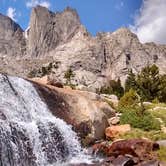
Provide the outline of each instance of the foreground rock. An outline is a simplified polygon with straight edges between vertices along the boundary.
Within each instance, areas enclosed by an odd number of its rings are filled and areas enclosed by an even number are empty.
[[[143,139],[132,139],[128,140],[122,140],[116,141],[111,144],[107,142],[104,142],[96,144],[93,147],[93,152],[96,154],[109,157],[108,158],[107,161],[114,165],[115,166],[128,166],[137,165],[141,166],[145,165],[150,166],[156,166],[156,164],[160,163],[157,161],[157,157],[154,151],[159,149],[159,145],[156,143]]]
[[[122,134],[126,134],[124,133],[131,131],[131,126],[128,124],[124,124],[126,125],[121,125],[113,126],[106,128],[105,133],[107,139],[114,139],[119,137],[121,133]]]
[[[116,115],[113,109],[106,103],[101,100],[99,95],[89,92],[75,90],[62,88],[58,88],[50,85],[45,85],[45,81],[44,84],[38,80],[33,80],[33,84],[40,96],[43,100],[48,106],[51,111],[55,116],[65,120],[67,123],[72,125],[74,129],[78,132],[83,141],[83,143],[88,144],[94,141],[94,140],[98,140],[104,138],[105,136],[105,128],[108,127],[108,123],[107,119],[112,117]]]

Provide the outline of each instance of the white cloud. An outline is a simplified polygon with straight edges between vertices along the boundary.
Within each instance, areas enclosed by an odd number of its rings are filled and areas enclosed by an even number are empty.
[[[162,44],[166,44],[166,0],[144,0],[141,8],[138,15],[135,18],[135,23],[132,27],[131,25],[130,28],[133,32],[137,34],[140,41],[144,43],[147,42],[154,42]]]
[[[40,5],[45,7],[48,8],[50,7],[50,3],[46,1],[42,1],[44,2],[40,2]]]
[[[27,2],[26,5],[28,8],[35,7],[37,5],[43,6],[44,7],[49,8],[51,5],[49,1],[37,0],[31,0]]]
[[[12,20],[16,21],[16,17],[15,19],[16,15],[16,9],[11,7],[9,7],[7,11],[7,16],[11,18]]]

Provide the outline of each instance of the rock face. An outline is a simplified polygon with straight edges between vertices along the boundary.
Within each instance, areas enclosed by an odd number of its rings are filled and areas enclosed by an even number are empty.
[[[36,80],[32,82],[34,86],[43,100],[48,106],[52,113],[57,117],[64,120],[69,124],[70,124],[74,127],[75,131],[77,131],[85,144],[90,143],[96,139],[96,140],[101,139],[105,137],[105,128],[108,127],[108,123],[107,119],[111,117],[115,116],[115,112],[111,109],[107,103],[103,102],[99,95],[96,94],[91,92],[85,92],[81,91],[62,88],[59,88],[41,83],[40,80]]]
[[[13,57],[20,56],[24,54],[26,48],[25,41],[23,35],[23,31],[20,26],[13,21],[8,17],[1,14],[0,15],[0,58],[2,58],[6,56],[13,56]]]
[[[28,53],[33,56],[40,56],[44,54],[46,54],[51,50],[55,48],[62,43],[64,43],[68,41],[72,38],[74,34],[79,28],[81,24],[80,23],[79,18],[75,10],[69,9],[71,8],[66,8],[64,12],[60,13],[54,13],[49,11],[44,7],[37,6],[37,7],[32,10],[32,12],[30,22],[30,26],[28,40]]]
[[[67,80],[64,77],[65,73],[69,68],[73,71],[74,75],[71,81],[74,85],[84,86],[94,91],[103,85],[108,83],[109,80],[121,78],[123,84],[129,69],[133,69],[134,72],[138,72],[147,65],[155,63],[160,69],[160,73],[166,73],[166,45],[158,45],[151,43],[141,44],[138,39],[137,36],[125,28],[121,28],[115,32],[99,33],[96,37],[92,37],[87,31],[85,27],[81,25],[79,17],[76,11],[70,8],[66,8],[63,12],[54,13],[43,7],[37,6],[32,11],[30,22],[30,26],[26,32],[26,35],[23,36],[23,32],[19,26],[7,17],[1,15],[0,20],[0,27],[5,35],[0,42],[0,57],[2,60],[0,67],[0,71],[12,74],[16,74],[20,76],[26,76],[32,70],[41,68],[45,64],[49,62],[56,63],[56,67],[50,72],[55,75],[53,77],[60,79],[64,84]],[[19,55],[18,59],[1,58],[5,55]],[[8,25],[10,32],[10,34],[3,25]],[[25,52],[25,48],[27,48]]]

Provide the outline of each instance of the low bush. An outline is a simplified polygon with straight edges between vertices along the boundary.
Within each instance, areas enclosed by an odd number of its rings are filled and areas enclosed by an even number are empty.
[[[135,90],[131,89],[130,88],[129,92],[126,92],[123,97],[121,97],[118,105],[119,109],[127,108],[130,107],[131,108],[132,107],[133,108],[138,104],[139,100],[138,96]]]
[[[160,123],[152,114],[147,111],[145,111],[143,115],[140,112],[140,108],[135,109],[131,108],[125,108],[128,110],[123,110],[122,117],[121,115],[120,122],[122,124],[129,124],[134,128],[139,128],[145,131],[156,130],[160,130]]]
[[[160,146],[160,148],[157,152],[158,156],[160,161],[166,162],[166,147]]]
[[[166,139],[166,133],[164,133],[160,130],[154,131],[156,130],[148,131],[144,131],[140,129],[132,128],[132,129],[131,131],[124,134],[119,137],[122,139],[127,139],[138,138],[142,139],[140,138],[147,138],[153,141],[164,140]]]
[[[155,110],[151,111],[151,112],[153,115],[154,116],[157,118],[160,118],[163,122],[166,127],[166,107],[163,108],[159,108]]]

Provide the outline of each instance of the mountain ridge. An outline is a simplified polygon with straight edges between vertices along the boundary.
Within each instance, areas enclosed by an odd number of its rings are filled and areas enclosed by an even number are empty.
[[[153,43],[146,43],[144,44],[140,43],[138,37],[127,28],[121,28],[114,32],[99,33],[95,36],[92,36],[82,24],[77,13],[74,9],[68,7],[62,12],[53,13],[46,8],[39,6],[32,9],[30,23],[30,27],[26,33],[27,36],[25,38],[25,32],[18,28],[17,34],[11,28],[12,35],[9,34],[3,26],[0,18],[0,32],[8,34],[1,39],[0,40],[0,58],[1,60],[0,71],[15,75],[26,76],[32,70],[40,68],[45,64],[51,62],[58,63],[58,67],[51,73],[53,77],[64,83],[67,81],[64,77],[66,71],[70,68],[74,72],[74,76],[72,79],[72,83],[76,85],[84,85],[91,89],[95,89],[107,84],[111,80],[120,78],[123,84],[130,68],[136,73],[146,66],[155,63],[159,68],[161,73],[166,73],[166,45],[161,45]],[[8,40],[7,46],[2,42]],[[8,51],[4,52],[4,47]]]

